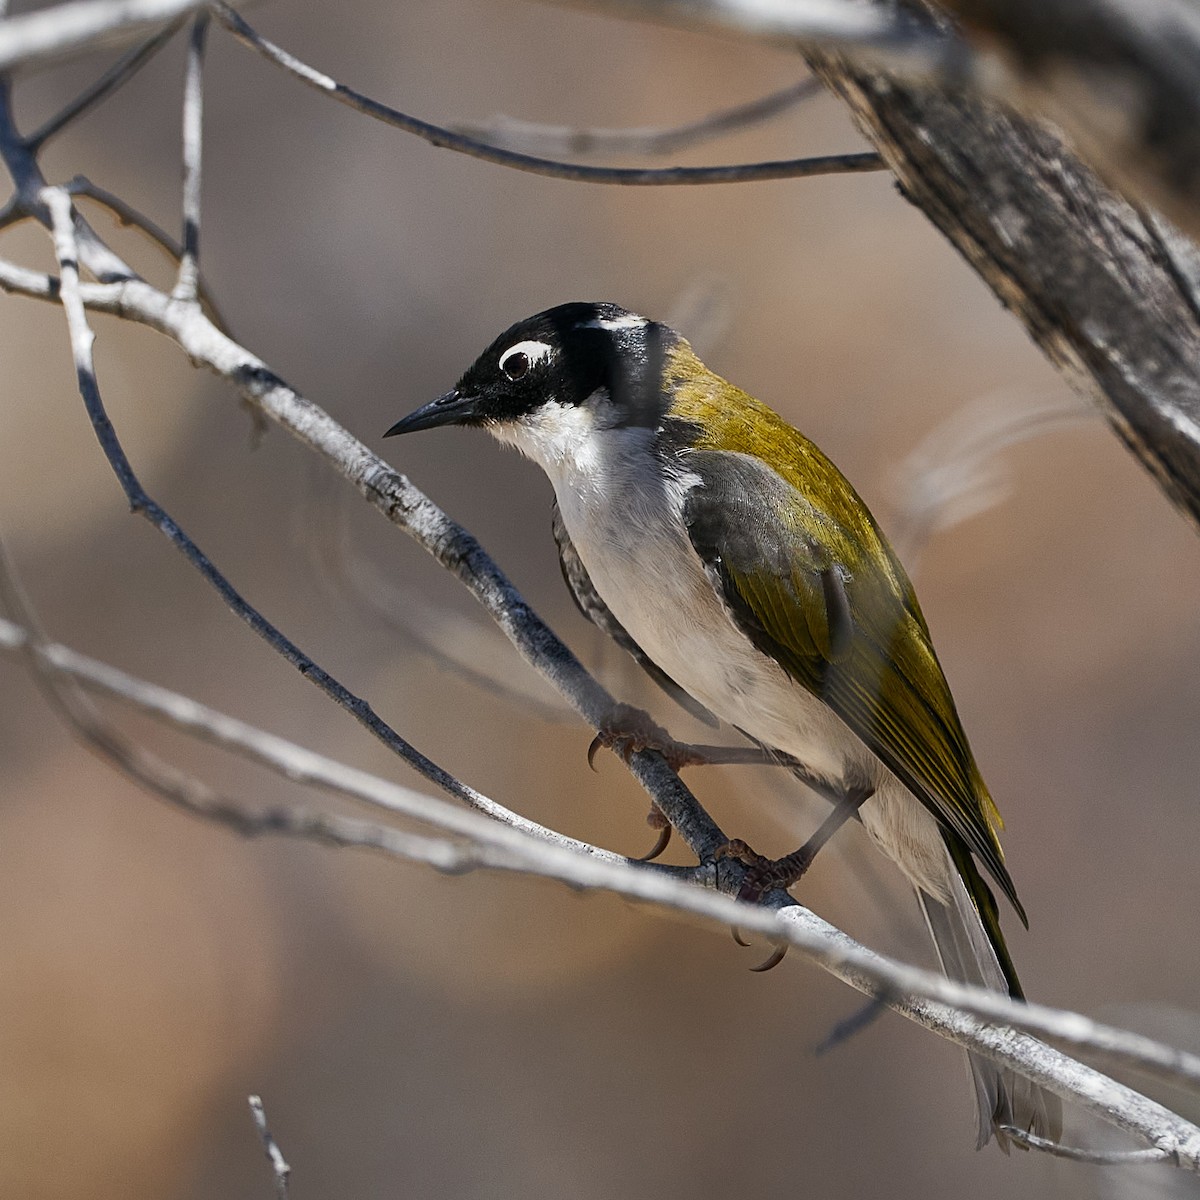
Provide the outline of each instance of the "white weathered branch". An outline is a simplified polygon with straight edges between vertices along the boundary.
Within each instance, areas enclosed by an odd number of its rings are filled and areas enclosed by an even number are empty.
[[[253,830],[370,847],[450,873],[485,868],[538,875],[580,888],[600,889],[657,904],[722,926],[731,924],[789,944],[832,974],[948,1039],[993,1058],[1150,1142],[1165,1156],[1192,1170],[1200,1170],[1200,1131],[1165,1108],[1015,1029],[1034,1030],[1089,1053],[1179,1082],[1200,1085],[1200,1058],[1076,1014],[1019,1002],[875,954],[798,904],[774,910],[748,904],[675,877],[675,872],[632,862],[588,845],[503,824],[333,760],[57,645],[35,650],[49,666],[215,744],[233,749],[296,782],[314,785],[400,817],[433,826],[455,840],[432,839],[382,827],[350,827],[353,840],[339,840],[339,818],[309,818],[307,825],[288,821],[286,813]],[[29,643],[22,629],[0,621],[0,648],[20,650]],[[244,831],[243,824],[222,813],[201,813]]]
[[[76,0],[28,14],[12,17],[0,22],[0,72],[17,67],[52,61],[84,50],[117,45],[137,38],[148,30],[162,27],[190,12],[206,6],[206,0]]]

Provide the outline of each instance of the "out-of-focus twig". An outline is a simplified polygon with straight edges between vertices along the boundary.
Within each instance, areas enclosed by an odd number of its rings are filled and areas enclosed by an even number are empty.
[[[180,17],[124,56],[83,92],[26,138],[31,150],[36,152],[65,127],[77,120],[106,99],[127,82],[166,45],[182,25],[184,18]]]
[[[1173,1162],[1174,1156],[1169,1149],[1162,1147],[1152,1147],[1129,1150],[1104,1151],[1071,1146],[1052,1141],[1013,1126],[1005,1125],[1000,1130],[1022,1146],[1060,1158],[1103,1166],[1140,1165],[1151,1165]]]
[[[189,45],[184,89],[182,139],[183,184],[182,189],[182,233],[177,282],[172,294],[174,299],[188,303],[197,303],[199,279],[199,250],[201,207],[203,124],[203,67],[209,17],[206,13],[196,16]]]
[[[270,1130],[261,1098],[257,1095],[250,1095],[248,1102],[259,1137],[272,1171],[276,1192],[277,1200],[287,1200],[291,1169]]]
[[[570,0],[580,7],[596,8],[651,20],[731,32],[790,47],[818,47],[850,57],[866,66],[884,67],[918,79],[957,78],[970,65],[960,40],[913,18],[897,4],[875,7],[846,0]]]
[[[118,45],[136,38],[148,29],[163,27],[189,12],[205,7],[205,0],[72,0],[30,13],[8,18],[0,24],[0,71],[52,61],[85,49]]]
[[[493,625],[472,619],[428,598],[418,587],[399,584],[392,578],[374,570],[354,550],[348,519],[350,498],[314,481],[303,488],[297,511],[298,533],[316,579],[341,603],[351,603],[368,611],[389,629],[432,661],[485,692],[539,720],[558,724],[577,720],[573,712],[536,672],[513,673],[510,648]],[[333,484],[324,471],[321,479]]]
[[[971,400],[938,425],[893,470],[896,499],[890,538],[909,572],[915,573],[926,545],[936,535],[991,508],[1003,499],[1007,490],[1001,455],[1016,444],[1052,431],[1095,419],[1099,414],[1068,393],[1015,401],[1008,393]]]
[[[18,625],[0,619],[0,649],[25,655],[49,704],[86,748],[140,786],[169,803],[191,813],[226,823],[244,834],[262,831],[248,808],[220,794],[192,774],[183,771],[128,738],[102,716],[80,686],[81,674],[61,667],[54,659],[61,651],[70,659],[73,652],[49,644],[4,547],[0,542],[0,609],[6,610]]]
[[[808,78],[755,100],[717,111],[699,119],[674,126],[633,128],[585,128],[526,121],[499,113],[485,122],[457,121],[450,127],[455,131],[493,146],[530,154],[586,157],[613,154],[656,156],[670,154],[759,124],[792,108],[823,90],[818,81]]]

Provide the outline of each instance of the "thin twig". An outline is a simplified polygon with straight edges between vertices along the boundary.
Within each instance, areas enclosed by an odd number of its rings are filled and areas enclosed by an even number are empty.
[[[249,1095],[248,1102],[258,1134],[272,1171],[278,1200],[287,1200],[289,1179],[291,1168],[284,1157],[269,1128],[262,1100],[258,1095]]]
[[[361,113],[419,137],[434,146],[518,170],[568,181],[630,186],[704,185],[763,181],[882,170],[885,166],[877,154],[870,152],[744,164],[652,169],[597,167],[546,159],[502,149],[409,115],[369,98],[311,67],[257,33],[238,13],[219,0],[212,5],[215,16],[238,40],[306,84]]]
[[[83,49],[118,44],[134,39],[147,29],[158,28],[204,6],[206,0],[75,0],[34,12],[9,18],[0,25],[0,71],[59,59]]]
[[[344,493],[337,497],[315,484],[303,489],[300,525],[313,576],[333,594],[339,604],[352,603],[369,611],[392,632],[400,635],[433,661],[483,691],[543,722],[560,724],[577,720],[575,715],[535,672],[514,674],[508,648],[493,626],[466,616],[441,603],[431,601],[419,587],[397,584],[394,579],[374,570],[352,551],[352,536],[346,520],[350,506]]]
[[[788,110],[823,90],[820,82],[810,77],[755,100],[717,111],[697,120],[670,127],[620,128],[584,128],[531,122],[500,114],[485,122],[456,122],[452,127],[454,131],[496,147],[545,155],[571,155],[583,157],[618,153],[647,156],[666,155],[754,126]]]
[[[1175,1158],[1173,1152],[1165,1148],[1153,1147],[1128,1150],[1100,1151],[1066,1145],[1044,1138],[1022,1129],[1004,1124],[999,1129],[1024,1147],[1068,1160],[1106,1166],[1123,1165],[1151,1165],[1172,1162]]]
[[[124,56],[91,85],[26,139],[29,149],[35,153],[63,129],[106,99],[127,82],[159,52],[176,33],[184,21],[181,17]]]
[[[203,128],[203,68],[206,40],[210,19],[208,13],[196,16],[189,45],[184,89],[182,143],[183,180],[182,191],[182,244],[177,282],[172,294],[174,299],[194,304],[198,294]]]

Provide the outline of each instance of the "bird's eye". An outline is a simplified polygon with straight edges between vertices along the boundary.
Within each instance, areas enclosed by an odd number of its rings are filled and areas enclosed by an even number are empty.
[[[511,380],[518,380],[527,374],[531,364],[529,356],[522,351],[515,351],[508,354],[501,360],[500,367],[504,374]]]
[[[552,348],[547,343],[534,340],[524,340],[511,345],[500,357],[498,361],[499,370],[511,381],[517,381],[526,376],[534,365],[549,357]]]

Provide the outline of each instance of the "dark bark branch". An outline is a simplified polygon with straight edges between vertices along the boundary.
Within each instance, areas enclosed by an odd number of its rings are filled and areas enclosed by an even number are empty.
[[[1153,203],[1194,236],[1200,233],[1200,9],[1190,0],[939,0],[940,5],[959,19],[967,41],[1002,61],[1008,70],[1005,90],[1019,106],[1052,120],[1068,133],[1073,143],[1106,178],[1126,194]]]
[[[1113,192],[1052,133],[984,102],[859,70],[843,60],[813,52],[808,60],[843,100],[896,175],[903,193],[942,231],[1073,383],[1098,400],[1119,435],[1193,522],[1200,523],[1200,324],[1193,285],[1200,269],[1196,248],[1177,234],[1166,233]]]

